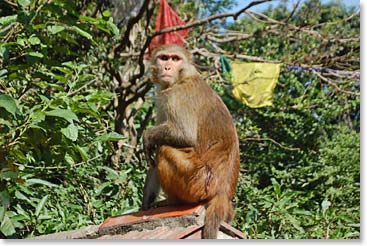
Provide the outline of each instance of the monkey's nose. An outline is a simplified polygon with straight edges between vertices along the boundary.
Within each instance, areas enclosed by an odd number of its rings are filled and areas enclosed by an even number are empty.
[[[169,67],[165,67],[166,72],[167,71],[171,70],[171,68]]]

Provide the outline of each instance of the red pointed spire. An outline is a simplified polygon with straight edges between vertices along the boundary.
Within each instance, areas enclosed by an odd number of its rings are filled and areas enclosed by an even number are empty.
[[[163,29],[186,24],[178,15],[168,4],[165,0],[160,0],[160,6],[156,21],[155,32],[159,31]],[[180,45],[184,45],[184,40],[188,33],[189,29],[184,29],[178,31],[166,33],[154,37],[150,44],[149,49],[149,53],[158,46],[165,44],[172,44],[172,43]]]

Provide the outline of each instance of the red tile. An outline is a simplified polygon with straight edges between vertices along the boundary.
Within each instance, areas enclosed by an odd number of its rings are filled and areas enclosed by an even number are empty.
[[[199,214],[205,208],[201,205],[186,205],[182,206],[171,206],[155,208],[150,209],[145,211],[141,211],[133,213],[122,215],[107,218],[100,227],[99,230],[108,228],[109,227],[121,226],[134,224],[148,221],[157,219],[180,216],[192,214]]]

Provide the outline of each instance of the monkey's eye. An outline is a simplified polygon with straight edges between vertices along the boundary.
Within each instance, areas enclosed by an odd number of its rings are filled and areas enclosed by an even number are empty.
[[[163,55],[159,55],[157,58],[161,60],[165,61],[169,60],[170,57],[167,55],[161,54]]]
[[[180,56],[176,55],[172,55],[171,57],[173,61],[178,61],[182,59]]]

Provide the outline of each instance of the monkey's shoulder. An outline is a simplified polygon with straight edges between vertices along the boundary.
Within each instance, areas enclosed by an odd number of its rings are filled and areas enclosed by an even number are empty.
[[[184,77],[177,81],[176,86],[190,86],[199,84],[203,82],[205,83],[200,74],[195,74],[197,75],[193,75],[185,77]]]

